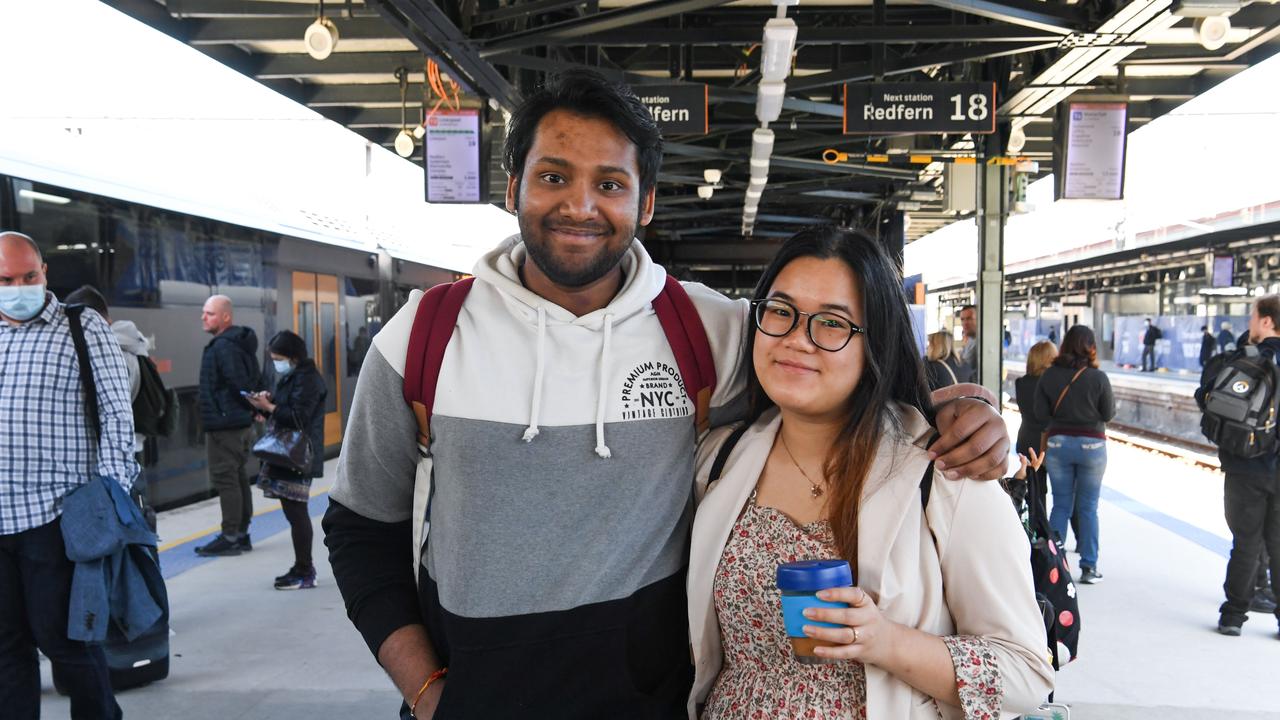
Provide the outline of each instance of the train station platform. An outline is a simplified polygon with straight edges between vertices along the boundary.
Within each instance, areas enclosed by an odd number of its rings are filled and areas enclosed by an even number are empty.
[[[1274,682],[1280,639],[1274,617],[1254,614],[1239,638],[1220,637],[1215,630],[1230,536],[1222,516],[1222,475],[1212,469],[1134,445],[1112,441],[1100,513],[1102,584],[1079,587],[1082,627],[1079,658],[1058,673],[1056,701],[1070,705],[1072,718],[1123,720],[1160,717],[1169,720],[1280,720],[1280,683]],[[330,461],[324,478],[316,482],[311,511],[315,521],[318,588],[284,593],[272,589],[272,578],[292,564],[292,552],[286,524],[276,503],[255,494],[254,552],[238,557],[210,559],[196,557],[192,549],[215,532],[220,513],[215,499],[161,514],[162,563],[172,604],[172,659],[169,679],[118,694],[126,717],[195,720],[238,720],[396,718],[397,694],[348,621],[328,564],[319,525],[334,467]],[[47,663],[43,664],[45,717],[67,716],[67,701],[53,692]],[[1016,431],[1017,413],[1009,413],[1010,431]]]

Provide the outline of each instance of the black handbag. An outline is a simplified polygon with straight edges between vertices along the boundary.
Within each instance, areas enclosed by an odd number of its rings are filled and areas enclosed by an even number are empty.
[[[252,447],[252,454],[267,464],[282,467],[298,473],[306,473],[310,471],[314,455],[309,439],[304,431],[279,427],[273,422],[269,422],[266,433]]]

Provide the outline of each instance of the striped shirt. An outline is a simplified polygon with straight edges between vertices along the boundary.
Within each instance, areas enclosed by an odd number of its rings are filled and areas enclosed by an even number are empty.
[[[47,305],[38,316],[17,326],[0,320],[0,535],[10,535],[44,525],[59,517],[64,496],[96,475],[113,478],[129,490],[139,471],[133,455],[133,422],[127,373],[119,346],[103,317],[88,309],[82,317],[89,354],[97,389],[102,435],[95,448],[85,408],[85,400],[68,320],[62,304],[49,292]]]

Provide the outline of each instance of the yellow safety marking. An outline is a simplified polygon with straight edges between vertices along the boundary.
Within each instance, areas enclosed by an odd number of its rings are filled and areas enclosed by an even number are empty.
[[[828,149],[823,151],[822,158],[827,164],[834,164],[840,162],[845,162],[849,159],[847,153],[841,152],[834,149]]]
[[[890,159],[888,155],[872,155],[870,154],[866,156],[866,162],[873,163],[888,163]]]
[[[176,540],[163,544],[158,547],[158,552],[162,552],[214,533],[220,531],[222,525],[218,524]],[[278,511],[282,508],[276,507],[260,510],[254,513],[252,517],[257,517],[272,512]],[[309,497],[316,497],[329,491],[327,490],[312,490]]]
[[[954,164],[969,165],[976,165],[976,157],[958,157],[953,160]]]
[[[931,155],[911,155],[909,161],[910,163],[917,164],[930,164],[934,161]]]

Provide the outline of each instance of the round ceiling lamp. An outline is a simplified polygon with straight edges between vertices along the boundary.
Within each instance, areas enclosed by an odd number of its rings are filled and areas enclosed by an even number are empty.
[[[324,15],[324,3],[320,1],[317,19],[307,28],[304,34],[304,42],[308,55],[317,60],[324,60],[334,51],[339,39],[339,33],[335,24]]]
[[[413,136],[407,127],[406,114],[406,95],[408,82],[406,69],[402,67],[397,69],[395,75],[399,81],[401,105],[401,129],[394,141],[394,148],[398,155],[405,158],[412,156],[415,146],[415,142]]]

